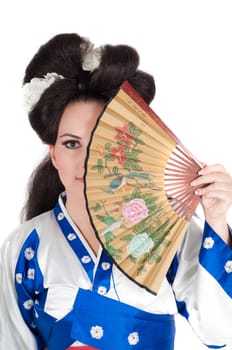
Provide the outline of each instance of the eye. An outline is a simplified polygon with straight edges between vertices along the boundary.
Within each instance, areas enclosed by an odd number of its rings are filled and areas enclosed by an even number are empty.
[[[76,149],[81,147],[79,146],[81,146],[79,141],[75,140],[69,140],[67,141],[66,141],[62,143],[66,148],[71,149]]]

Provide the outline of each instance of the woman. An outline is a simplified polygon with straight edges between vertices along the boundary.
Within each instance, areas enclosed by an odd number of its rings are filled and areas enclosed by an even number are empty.
[[[206,221],[203,230],[198,219],[194,217],[182,244],[157,295],[150,293],[127,278],[112,262],[99,245],[87,214],[84,191],[84,170],[87,148],[93,128],[106,103],[112,98],[121,84],[127,79],[148,104],[155,95],[155,85],[152,77],[138,69],[139,59],[137,52],[132,47],[107,45],[95,50],[91,43],[75,34],[62,34],[54,37],[40,48],[27,67],[24,80],[24,88],[31,126],[49,147],[49,154],[35,170],[30,183],[28,199],[24,211],[26,221],[10,235],[1,249],[0,270],[2,289],[0,296],[0,349],[84,349],[156,349],[169,350],[174,349],[175,328],[174,316],[178,311],[187,318],[194,330],[206,345],[219,348],[232,345],[232,334],[230,328],[232,317],[232,256],[230,234],[226,220],[227,213],[232,201],[232,178],[221,165],[204,166],[192,186],[202,186],[196,193],[201,199]]]

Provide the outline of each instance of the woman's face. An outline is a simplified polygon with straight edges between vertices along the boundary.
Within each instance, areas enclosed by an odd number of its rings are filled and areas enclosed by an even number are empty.
[[[85,167],[84,169],[87,147],[90,140],[91,133],[102,110],[103,110],[104,104],[96,101],[78,101],[70,104],[65,109],[60,122],[56,141],[55,145],[50,145],[50,153],[53,164],[58,171],[61,181],[65,188],[67,196],[70,194],[77,194],[84,191],[84,179]]]

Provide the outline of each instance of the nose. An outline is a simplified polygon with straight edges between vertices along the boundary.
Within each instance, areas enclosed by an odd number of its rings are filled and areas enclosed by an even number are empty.
[[[80,160],[80,164],[82,164],[84,168],[84,166],[86,161],[87,153],[87,147],[82,147],[82,152],[81,152],[79,160]]]
[[[87,152],[87,149],[85,148],[83,148],[81,153],[79,154],[76,164],[77,173],[78,177],[83,177],[85,174]]]

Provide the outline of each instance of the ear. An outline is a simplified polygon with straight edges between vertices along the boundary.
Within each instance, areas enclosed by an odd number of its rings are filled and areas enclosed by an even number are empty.
[[[50,157],[53,165],[57,170],[57,166],[55,154],[55,149],[54,145],[49,145],[49,147]]]

